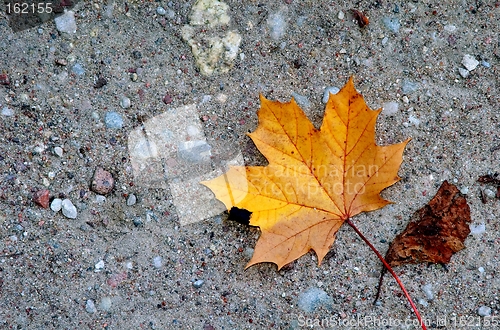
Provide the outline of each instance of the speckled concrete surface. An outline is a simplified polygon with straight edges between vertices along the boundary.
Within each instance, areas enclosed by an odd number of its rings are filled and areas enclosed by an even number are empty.
[[[467,237],[466,248],[453,257],[447,271],[435,264],[398,267],[397,271],[431,328],[463,329],[499,321],[498,237],[500,200],[492,196],[482,204],[480,190],[496,191],[496,187],[476,183],[478,176],[499,171],[500,146],[499,35],[500,3],[493,1],[360,1],[355,5],[345,1],[284,1],[269,3],[228,1],[229,26],[199,33],[216,34],[236,29],[242,38],[231,70],[205,77],[196,66],[190,46],[182,39],[182,27],[188,23],[193,1],[125,2],[82,1],[72,9],[76,18],[76,33],[59,32],[53,20],[13,34],[4,12],[0,12],[0,74],[6,74],[11,83],[0,85],[0,321],[2,328],[27,329],[225,329],[300,328],[323,321],[323,328],[411,329],[415,318],[395,282],[387,276],[380,305],[372,305],[380,268],[379,260],[348,226],[341,229],[328,259],[319,267],[312,252],[277,273],[275,265],[263,264],[244,270],[260,231],[227,221],[226,213],[181,227],[170,189],[142,185],[135,178],[128,147],[128,134],[153,117],[195,103],[203,133],[211,149],[211,171],[241,152],[246,164],[266,164],[245,133],[256,129],[260,93],[271,99],[289,101],[293,92],[314,124],[320,125],[324,107],[322,94],[327,86],[342,87],[351,75],[370,108],[387,106],[377,123],[377,144],[391,144],[411,137],[399,174],[403,179],[382,194],[395,203],[377,211],[357,216],[353,220],[383,254],[396,234],[404,228],[411,214],[430,200],[444,179],[451,181],[467,194],[473,225],[485,224],[485,232]],[[76,220],[33,203],[33,192],[48,188],[51,198],[69,198],[78,209]],[[103,199],[90,190],[91,177],[98,165],[113,174],[115,189]],[[332,300],[308,313],[298,306],[299,295],[312,286],[325,291]],[[352,7],[367,14],[370,24],[361,29],[353,18]],[[112,129],[105,114],[114,111],[124,121]],[[470,73],[462,63],[467,54],[479,63]],[[431,300],[421,288],[431,283],[435,299]],[[481,306],[492,308],[488,317],[478,315]],[[136,196],[136,203],[126,204],[131,195]]]

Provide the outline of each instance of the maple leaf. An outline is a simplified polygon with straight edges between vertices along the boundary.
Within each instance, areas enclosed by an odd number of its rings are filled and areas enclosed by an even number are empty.
[[[228,172],[212,180],[203,182],[229,210],[234,207],[251,211],[250,225],[260,227],[261,233],[252,258],[246,267],[263,262],[273,262],[280,268],[305,254],[312,249],[317,253],[319,265],[330,248],[341,225],[346,221],[360,212],[375,210],[391,203],[378,195],[381,191],[399,180],[397,173],[402,160],[402,153],[409,140],[389,146],[377,146],[374,140],[376,118],[382,110],[373,111],[366,104],[361,94],[356,91],[352,77],[337,95],[330,94],[321,128],[316,129],[293,99],[287,103],[268,100],[261,95],[261,107],[258,112],[259,124],[256,130],[248,135],[269,162],[268,166],[230,167]]]

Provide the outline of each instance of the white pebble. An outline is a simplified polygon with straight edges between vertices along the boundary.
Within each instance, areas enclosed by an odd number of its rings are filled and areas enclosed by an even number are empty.
[[[431,284],[427,284],[423,286],[422,289],[426,296],[428,300],[432,300],[434,299],[434,295],[432,291],[432,286]]]
[[[63,149],[60,147],[56,147],[54,148],[54,152],[58,157],[62,157],[63,155]]]
[[[485,224],[483,223],[475,225],[474,224],[470,224],[469,226],[471,233],[471,234],[475,235],[479,235],[485,233],[486,231]]]
[[[77,216],[77,209],[69,199],[64,199],[62,202],[62,214],[68,218],[75,219]]]
[[[193,286],[198,289],[199,288],[201,288],[203,286],[204,282],[204,280],[195,280],[197,281],[193,282]]]
[[[129,195],[129,196],[127,200],[127,206],[131,206],[135,204],[137,200],[135,195],[133,194]]]
[[[270,15],[267,21],[267,24],[270,30],[270,34],[271,38],[275,40],[279,40],[285,33],[286,26],[286,22],[282,14],[283,13],[278,12]]]
[[[311,105],[311,103],[307,97],[294,92],[293,91],[292,96],[298,105],[302,108],[309,108]]]
[[[52,202],[50,206],[51,210],[55,212],[59,212],[61,210],[62,206],[62,200],[58,198],[55,198]]]
[[[162,258],[159,256],[157,256],[153,258],[153,266],[156,268],[161,268],[162,266]]]
[[[476,60],[474,56],[467,54],[466,53],[463,57],[462,62],[461,62],[468,71],[472,71],[473,70],[478,66],[479,62],[479,61]]]
[[[112,305],[111,298],[109,297],[103,297],[101,300],[100,304],[100,308],[104,311],[109,311],[111,308],[111,303]]]
[[[120,106],[125,109],[129,108],[131,106],[131,102],[129,98],[124,96],[124,98],[123,96],[120,102]]]
[[[463,78],[467,78],[469,75],[469,71],[463,68],[459,68],[458,71],[459,69],[459,73]]]
[[[88,300],[87,299],[86,304],[85,308],[88,313],[93,313],[97,312],[95,305],[93,301],[93,300],[88,299],[90,300]]]
[[[96,199],[95,200],[97,204],[102,204],[106,201],[106,197],[101,195],[96,195]]]
[[[406,104],[410,103],[409,102],[409,99],[405,94],[402,98],[403,102]]]
[[[76,23],[73,11],[66,11],[60,16],[55,18],[54,21],[55,21],[57,30],[61,32],[70,33],[76,33],[77,26]]]
[[[343,20],[345,16],[344,12],[343,11],[339,11],[338,15],[338,19]]]
[[[324,290],[315,287],[311,287],[306,290],[300,293],[299,295],[297,304],[300,309],[305,312],[312,312],[321,306],[325,306],[327,307],[331,306],[333,300]]]
[[[445,25],[444,28],[447,32],[454,32],[456,30],[456,26],[452,25]]]
[[[160,7],[162,6],[158,7],[156,11],[157,11],[158,14],[163,16],[164,15],[166,14],[166,10],[162,7]]]
[[[479,267],[478,270],[480,273],[484,273],[485,271],[486,270],[482,267]]]
[[[420,123],[420,120],[416,117],[414,115],[410,115],[408,119],[409,123],[413,124],[414,126],[418,127]]]
[[[465,186],[461,188],[460,191],[463,195],[467,195],[469,191],[469,188],[466,186]]]
[[[3,109],[2,107],[2,112],[0,113],[4,116],[8,116],[7,117],[15,115],[14,114],[14,112],[11,108],[5,107]]]
[[[322,102],[326,104],[328,101],[331,93],[332,94],[336,94],[341,90],[337,87],[333,86],[330,86],[326,87],[323,95]]]
[[[95,267],[95,272],[99,272],[104,268],[105,264],[103,260],[101,260],[97,263],[96,263],[94,267]]]
[[[391,116],[395,115],[398,111],[399,107],[399,104],[396,102],[385,102],[383,106],[382,114],[386,116]]]
[[[483,305],[478,308],[478,315],[485,317],[491,315],[491,308]]]
[[[487,197],[492,199],[496,197],[496,193],[492,190],[488,188],[486,188],[485,190],[484,188],[484,193]]]

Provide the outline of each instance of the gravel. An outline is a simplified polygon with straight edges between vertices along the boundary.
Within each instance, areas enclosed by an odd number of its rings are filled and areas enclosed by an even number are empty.
[[[77,209],[69,199],[64,199],[61,204],[62,208],[62,212],[65,217],[72,219],[76,219],[77,215]]]

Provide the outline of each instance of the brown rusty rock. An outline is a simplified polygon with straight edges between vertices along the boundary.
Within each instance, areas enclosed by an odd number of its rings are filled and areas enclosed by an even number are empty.
[[[114,186],[114,179],[110,172],[107,171],[100,167],[97,167],[94,173],[90,189],[97,194],[104,195],[109,194],[113,190]]]
[[[49,206],[49,190],[44,189],[36,191],[33,195],[33,201],[40,206],[44,208],[48,208]]]

